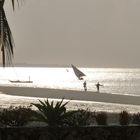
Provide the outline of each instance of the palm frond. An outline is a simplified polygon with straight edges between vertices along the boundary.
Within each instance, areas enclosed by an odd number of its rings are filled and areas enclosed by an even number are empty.
[[[7,62],[8,66],[11,62],[13,55],[13,50],[14,46],[15,46],[13,37],[8,23],[7,20],[3,7],[0,11],[0,45],[3,57],[3,65],[4,67]]]
[[[47,100],[44,100],[44,102],[40,100],[39,99],[39,103],[33,103],[31,104],[38,108],[39,112],[38,113],[40,114],[35,116],[38,117],[39,121],[41,118],[43,122],[44,121],[48,123],[48,125],[63,125],[67,117],[71,115],[71,113],[68,113],[67,115],[66,108],[67,107],[65,107],[68,102],[67,102],[63,104],[64,99],[63,98],[60,102],[56,102],[56,104],[54,104],[54,101],[49,102],[48,98]]]
[[[20,4],[21,3],[25,0],[12,0],[12,6],[14,11],[15,9],[15,5],[17,2],[18,8]]]

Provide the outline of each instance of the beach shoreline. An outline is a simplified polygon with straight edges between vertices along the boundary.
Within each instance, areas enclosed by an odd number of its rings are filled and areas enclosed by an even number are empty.
[[[122,104],[136,105],[140,105],[140,96],[120,95],[120,94],[101,93],[95,92],[86,91],[88,92],[82,91],[67,90],[57,89],[41,88],[25,87],[1,86],[0,87],[0,91],[5,94],[9,95],[18,96],[32,97],[47,98],[62,99],[62,98],[66,99],[75,100],[86,101],[103,102],[107,103]]]

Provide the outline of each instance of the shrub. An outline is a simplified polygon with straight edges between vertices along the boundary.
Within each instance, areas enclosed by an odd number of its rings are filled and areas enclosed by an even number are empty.
[[[0,110],[0,122],[5,125],[12,126],[21,126],[28,122],[31,118],[33,115],[34,110],[33,112],[30,107],[21,107],[23,106],[15,107],[12,106],[7,109],[3,109],[1,112]]]
[[[70,115],[71,117],[72,112],[66,112],[66,108],[65,106],[69,103],[67,102],[63,104],[63,100],[64,100],[63,98],[60,102],[58,101],[55,105],[53,101],[49,102],[48,99],[46,100],[44,100],[44,102],[40,100],[39,99],[39,103],[33,103],[31,104],[38,108],[39,112],[36,112],[35,116],[38,121],[46,122],[49,126],[64,125],[66,125],[67,121],[67,119]]]
[[[93,119],[94,121],[93,113],[88,110],[76,110],[78,111],[73,111],[73,113],[69,119],[69,121],[68,121],[70,126],[83,126],[90,125],[92,121],[93,122],[94,122]]]
[[[100,125],[107,125],[107,117],[108,119],[107,114],[106,112],[100,112],[98,113],[97,113],[95,117],[96,119],[97,124]]]
[[[136,113],[138,114],[133,114],[132,119],[132,123],[137,124],[139,124],[140,126],[140,113]]]
[[[130,116],[128,112],[126,111],[122,111],[119,115],[119,123],[122,125],[128,125],[129,124]]]

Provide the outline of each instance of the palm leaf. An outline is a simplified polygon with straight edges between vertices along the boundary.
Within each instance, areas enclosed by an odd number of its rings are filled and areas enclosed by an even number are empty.
[[[48,123],[48,125],[60,125],[64,124],[65,120],[67,120],[67,119],[71,114],[72,113],[67,113],[66,111],[66,107],[65,107],[68,102],[67,102],[63,104],[64,99],[63,98],[60,102],[56,102],[55,106],[54,103],[54,101],[49,102],[48,98],[47,100],[44,100],[44,102],[40,100],[39,99],[39,103],[37,104],[33,103],[31,104],[38,108],[40,112],[37,113],[39,113],[38,118],[38,119],[42,119],[42,121],[44,121]]]
[[[25,0],[13,0],[11,1],[12,3],[13,10],[15,10],[15,4],[16,2],[19,7],[20,3],[21,3]]]
[[[0,45],[3,56],[3,65],[4,67],[6,63],[9,64],[10,64],[12,59],[13,53],[13,47],[15,46],[13,37],[8,23],[7,20],[3,7],[0,12]]]

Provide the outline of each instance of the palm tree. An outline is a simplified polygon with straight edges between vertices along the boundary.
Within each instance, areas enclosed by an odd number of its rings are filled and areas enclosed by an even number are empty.
[[[67,112],[66,109],[66,104],[67,106],[68,102],[63,103],[64,99],[64,97],[60,102],[58,101],[57,100],[56,105],[52,100],[50,103],[48,99],[43,101],[39,100],[39,103],[34,103],[30,104],[33,105],[38,108],[39,112],[38,112],[35,114],[34,114],[37,120],[40,121],[45,122],[50,126],[54,126],[67,125],[69,120],[67,119],[71,117],[71,115],[75,113],[76,112]]]
[[[4,68],[7,63],[8,65],[12,63],[11,62],[13,55],[13,47],[15,46],[12,34],[7,20],[4,9],[3,7],[4,7],[5,0],[0,0],[0,47],[2,55],[2,60],[3,66]],[[19,4],[19,2],[25,1],[23,0],[11,0],[12,6],[14,11],[15,7],[15,3]]]

